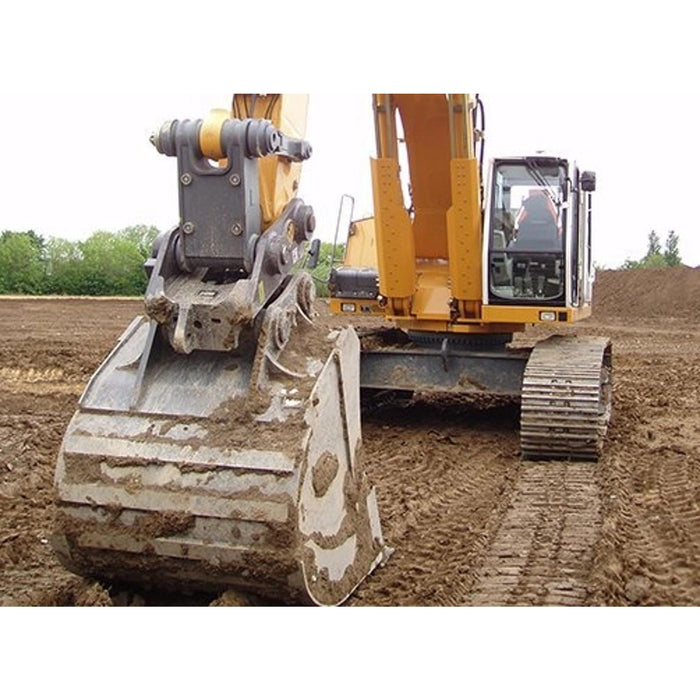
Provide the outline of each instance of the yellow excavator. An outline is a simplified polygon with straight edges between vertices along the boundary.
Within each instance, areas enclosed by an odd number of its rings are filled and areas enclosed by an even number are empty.
[[[607,339],[555,337],[524,351],[507,347],[512,335],[530,323],[569,324],[591,312],[590,197],[596,178],[563,159],[541,156],[495,160],[484,187],[479,101],[464,95],[373,95],[378,155],[372,162],[375,217],[353,223],[344,263],[332,272],[332,310],[355,322],[378,314],[390,327],[361,332],[362,344],[351,324],[337,332],[313,323],[314,282],[306,270],[318,259],[314,211],[297,196],[302,163],[312,155],[305,133],[308,104],[306,95],[234,95],[231,110],[214,112],[206,119],[167,122],[151,138],[157,151],[177,160],[180,222],[157,239],[146,269],[145,314],[135,319],[89,381],[65,435],[55,468],[58,511],[53,546],[65,567],[83,576],[149,588],[218,592],[234,588],[282,601],[329,605],[341,603],[391,553],[383,539],[375,492],[363,471],[359,392],[412,391],[485,392],[522,397],[522,449],[525,457],[596,458],[600,451],[610,411],[611,349]],[[400,159],[407,155],[411,183],[402,188]]]
[[[378,158],[371,159],[374,217],[351,223],[343,264],[330,272],[331,310],[362,326],[362,318],[379,317],[389,322],[389,329],[362,331],[361,387],[367,394],[390,392],[482,393],[515,397],[521,401],[521,449],[525,458],[598,459],[610,417],[612,385],[612,348],[607,338],[554,335],[530,349],[509,348],[513,335],[532,323],[562,328],[591,315],[593,272],[591,253],[591,197],[595,187],[595,172],[581,171],[574,161],[541,154],[493,159],[484,175],[484,103],[476,96],[453,94],[374,94],[373,103]]]

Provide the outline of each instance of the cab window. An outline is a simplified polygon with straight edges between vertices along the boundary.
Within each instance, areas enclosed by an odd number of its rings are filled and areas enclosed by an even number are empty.
[[[564,242],[566,226],[566,170],[560,161],[545,162],[528,159],[518,163],[500,163],[495,168],[493,182],[489,260],[489,286],[492,299],[520,303],[552,301],[564,298]]]

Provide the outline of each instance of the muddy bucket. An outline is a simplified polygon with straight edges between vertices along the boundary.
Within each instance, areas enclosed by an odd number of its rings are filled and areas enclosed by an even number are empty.
[[[279,360],[294,372],[272,372],[265,388],[251,388],[254,350],[244,344],[231,353],[199,352],[180,356],[159,338],[157,325],[142,317],[135,320],[89,383],[65,435],[58,459],[55,480],[59,509],[53,545],[66,568],[104,582],[126,582],[152,588],[220,593],[232,587],[281,601],[329,605],[341,603],[386,556],[374,492],[362,470],[359,395],[359,341],[351,328],[329,337],[327,330],[299,327]]]

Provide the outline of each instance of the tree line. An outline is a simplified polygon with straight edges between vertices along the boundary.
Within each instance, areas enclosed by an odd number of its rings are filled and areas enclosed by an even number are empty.
[[[672,229],[668,232],[663,249],[658,235],[653,229],[648,236],[647,252],[641,259],[637,260],[627,259],[620,269],[636,269],[653,268],[676,267],[681,266],[682,262],[679,250],[679,236]]]
[[[45,294],[91,296],[140,296],[144,294],[147,282],[142,266],[150,255],[153,243],[159,232],[154,226],[134,225],[115,232],[97,231],[83,241],[72,241],[62,238],[51,237],[47,239],[30,230],[21,232],[7,231],[0,232],[0,294]],[[676,267],[682,264],[679,248],[679,235],[669,230],[663,248],[657,232],[650,231],[646,254],[639,260],[627,259],[621,269]],[[333,261],[333,244],[323,242],[321,246],[318,266],[310,271],[315,281],[317,295],[328,296],[327,282],[332,262],[337,265],[343,261],[344,247],[339,245]]]
[[[102,296],[137,296],[145,293],[146,281],[143,264],[150,255],[153,242],[159,231],[154,226],[136,225],[115,232],[97,231],[83,241],[73,241],[56,237],[45,238],[32,231],[3,231],[0,235],[0,294],[45,294]]]
[[[155,226],[134,225],[115,232],[97,231],[83,241],[73,241],[56,237],[45,238],[32,231],[3,231],[0,235],[0,294],[92,296],[142,296],[146,289],[147,280],[143,268],[144,262],[150,257],[153,243],[159,232]],[[327,282],[331,266],[332,244],[322,242],[318,266],[311,272],[319,296],[328,296]],[[342,260],[343,249],[341,245],[336,252],[336,264]]]

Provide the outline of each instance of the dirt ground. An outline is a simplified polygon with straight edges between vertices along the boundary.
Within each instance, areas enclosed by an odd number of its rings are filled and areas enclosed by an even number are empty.
[[[601,272],[595,286],[596,315],[576,328],[580,334],[607,335],[613,339],[615,378],[613,415],[604,457],[599,463],[523,462],[518,455],[518,407],[507,404],[481,408],[462,402],[419,399],[409,407],[378,409],[363,416],[365,467],[377,490],[385,538],[395,552],[385,567],[375,572],[349,600],[349,605],[438,606],[476,605],[697,606],[700,601],[700,269]],[[98,586],[86,584],[57,564],[48,541],[53,521],[53,467],[62,436],[86,381],[143,304],[134,300],[0,298],[0,605],[101,605],[119,603]],[[541,329],[525,334],[540,337]]]

